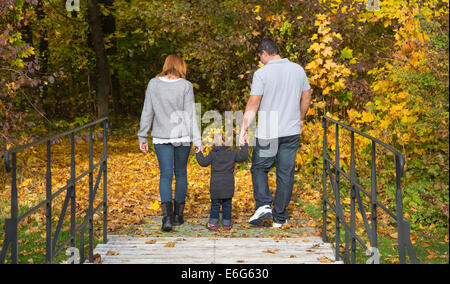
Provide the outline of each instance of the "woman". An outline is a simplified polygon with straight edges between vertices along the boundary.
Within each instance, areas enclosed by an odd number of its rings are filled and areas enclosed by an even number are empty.
[[[162,225],[162,231],[170,231],[172,227],[183,224],[183,215],[187,186],[187,164],[192,142],[197,148],[197,152],[202,149],[200,134],[195,117],[195,104],[192,84],[185,79],[186,73],[186,63],[179,55],[169,55],[165,61],[162,72],[149,81],[146,92],[145,100],[140,122],[140,128],[138,135],[141,151],[147,153],[148,149],[147,132],[152,128],[151,134],[160,169],[160,177],[159,190],[161,198],[161,206],[163,214]],[[172,183],[174,173],[176,181],[174,202],[172,204]]]

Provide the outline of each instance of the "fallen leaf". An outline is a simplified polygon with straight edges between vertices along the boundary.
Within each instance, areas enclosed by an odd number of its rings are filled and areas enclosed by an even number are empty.
[[[335,262],[327,257],[320,257],[322,258],[318,258],[317,260],[322,263],[331,263]]]
[[[103,263],[101,261],[101,255],[97,253],[97,254],[94,255],[93,259],[93,263],[95,264],[99,264]]]
[[[154,239],[148,239],[150,240],[146,240],[145,243],[146,244],[152,244],[156,243],[156,240]]]
[[[119,252],[115,251],[108,251],[106,255],[109,256],[119,255]]]
[[[175,242],[169,242],[165,245],[163,246],[165,247],[174,247],[175,246]]]

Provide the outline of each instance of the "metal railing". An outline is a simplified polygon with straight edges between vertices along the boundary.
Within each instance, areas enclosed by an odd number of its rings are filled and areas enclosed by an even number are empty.
[[[377,232],[378,228],[377,217],[377,209],[380,208],[390,216],[397,223],[399,263],[406,263],[406,249],[412,263],[419,263],[410,238],[410,223],[403,218],[403,211],[401,181],[404,169],[404,159],[402,154],[390,146],[373,137],[341,123],[324,115],[322,119],[323,133],[323,223],[323,240],[327,242],[327,212],[328,206],[335,212],[335,229],[336,233],[335,240],[335,256],[336,260],[342,259],[349,263],[356,263],[356,243],[358,242],[370,257],[371,263],[379,263],[378,245]],[[396,214],[393,213],[386,207],[377,200],[376,144],[381,146],[394,154],[395,158],[396,172],[396,189],[395,194]],[[360,180],[356,178],[355,163],[355,134],[362,136],[372,141],[371,154],[371,187],[370,192],[366,191],[360,184]],[[346,173],[340,166],[339,131],[340,127],[350,132],[351,139],[350,174]],[[340,179],[341,175],[350,182],[350,224],[347,224],[340,198]],[[327,152],[327,121],[335,125],[336,129],[335,154],[335,162],[333,162]],[[369,249],[364,242],[356,233],[356,203],[358,205],[364,224],[371,247]],[[371,222],[369,223],[361,197],[360,192],[367,196],[370,201],[370,216]],[[327,176],[329,177],[334,195],[335,203],[335,207],[327,198]],[[345,232],[345,252],[342,256],[340,252],[340,225],[343,225]],[[334,171],[330,170],[333,165]]]
[[[105,117],[98,120],[68,131],[21,146],[11,149],[5,152],[5,164],[7,172],[11,172],[11,217],[5,220],[5,237],[2,248],[0,252],[0,263],[4,263],[6,259],[8,250],[10,248],[11,263],[15,264],[18,263],[18,235],[19,223],[42,208],[46,207],[46,256],[45,263],[52,263],[53,258],[65,247],[70,243],[70,248],[76,248],[77,233],[80,233],[80,248],[79,253],[80,263],[85,263],[84,249],[85,249],[84,237],[87,224],[89,229],[89,262],[93,262],[94,236],[93,215],[101,208],[103,208],[103,242],[107,243],[107,138],[108,118]],[[17,159],[16,154],[26,149],[44,143],[47,145],[46,178],[46,199],[41,202],[25,213],[19,216],[17,178]],[[66,185],[52,193],[51,148],[51,140],[70,135],[71,152],[70,175]],[[89,127],[89,169],[77,176],[75,172],[75,132],[79,131]],[[76,183],[88,174],[89,176],[89,203],[87,211],[81,224],[76,225]],[[98,163],[94,165],[93,158],[93,127],[101,123],[103,124],[103,155]],[[52,201],[66,191],[65,197],[57,225],[53,234],[52,232]],[[70,202],[70,237],[57,247],[58,240],[69,205]],[[94,209],[94,201],[101,177],[103,177],[103,201]],[[100,166],[95,184],[93,178],[94,170]],[[76,253],[72,251],[71,263],[75,263],[73,255]]]

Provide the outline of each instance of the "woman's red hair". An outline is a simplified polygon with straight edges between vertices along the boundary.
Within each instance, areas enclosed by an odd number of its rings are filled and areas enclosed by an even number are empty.
[[[164,76],[171,75],[179,77],[184,78],[186,77],[187,67],[185,62],[180,56],[173,54],[171,55],[170,55],[166,58],[164,63],[162,72],[157,75],[157,77],[160,77]]]

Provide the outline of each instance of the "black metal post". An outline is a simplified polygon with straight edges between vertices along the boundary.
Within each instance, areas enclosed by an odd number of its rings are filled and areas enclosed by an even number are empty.
[[[18,203],[17,180],[16,182],[17,174],[17,162],[16,153],[12,153],[12,170],[11,177],[12,177],[11,184],[11,224],[10,228],[11,236],[11,261],[14,265],[18,263]]]
[[[339,175],[340,174],[338,170],[340,166],[339,145],[339,126],[340,125],[336,124],[336,142],[335,147],[336,145],[335,154],[335,170],[336,192],[336,201],[335,199],[336,205],[336,210],[340,211],[341,206],[340,205],[340,193],[339,184],[340,180]],[[335,224],[336,232],[336,238],[335,242],[336,242],[335,248],[336,246],[335,257],[336,261],[340,261],[340,254],[339,256],[340,248],[340,223],[339,218],[337,213],[336,215],[336,220]]]
[[[351,164],[350,168],[351,174],[350,176],[351,180],[350,179],[351,185],[351,255],[350,260],[351,258],[351,263],[356,263],[356,240],[354,236],[356,235],[356,191],[355,193],[356,187],[355,185],[356,181],[355,156],[354,135],[354,133],[352,130],[351,135]]]
[[[107,199],[107,136],[108,120],[103,121],[103,151],[104,165],[103,170],[104,168],[103,179],[103,243],[107,243],[107,219],[108,215],[107,212],[108,208]]]
[[[51,162],[51,140],[47,140],[47,158],[46,181],[46,263],[52,263],[52,219],[52,185]]]
[[[397,217],[398,237],[399,264],[403,264],[406,263],[406,259],[405,250],[403,239],[404,238],[403,233],[402,227],[403,221],[403,206],[402,201],[401,184],[401,180],[403,169],[403,164],[399,155],[395,155],[396,169],[396,213]]]
[[[323,136],[323,174],[322,179],[323,189],[322,202],[323,210],[322,215],[323,223],[322,234],[322,238],[324,242],[327,242],[327,205],[326,201],[327,195],[327,175],[326,171],[328,166],[327,165],[326,159],[325,159],[327,151],[327,129],[326,122],[325,118],[322,118]]]
[[[74,133],[72,133],[71,136],[70,140],[71,148],[71,162],[70,181],[71,185],[69,189],[70,193],[71,203],[70,220],[71,224],[70,227],[71,243],[71,247],[74,248],[76,247],[76,230],[75,232],[76,226],[76,193],[75,180],[76,176],[75,159],[75,148]],[[74,262],[71,264],[75,264],[75,260]],[[72,252],[72,256],[73,258],[73,254]]]
[[[93,263],[93,235],[94,231],[93,224],[93,205],[94,201],[93,190],[93,129],[92,125],[89,129],[89,205],[88,212],[89,234],[89,262]]]
[[[377,175],[376,166],[376,145],[375,141],[372,141],[372,153],[371,176],[371,211],[372,237],[370,238],[372,242],[371,244],[372,248],[376,248],[378,247],[377,236],[377,203],[376,205],[377,199],[377,180],[376,173]]]

